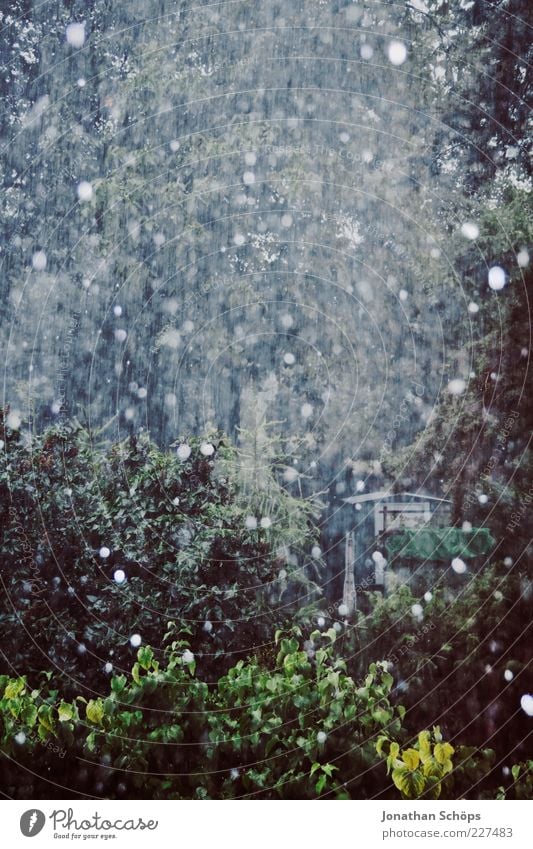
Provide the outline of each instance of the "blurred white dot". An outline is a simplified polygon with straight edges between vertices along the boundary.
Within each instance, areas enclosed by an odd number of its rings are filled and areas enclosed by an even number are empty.
[[[86,80],[83,78],[79,78],[77,81],[77,83],[78,87],[82,88],[85,87],[86,83]]]
[[[487,503],[488,501],[488,497],[487,495],[482,493],[482,494],[479,495],[478,498],[479,503],[483,505]]]
[[[141,645],[142,641],[141,635],[137,633],[134,633],[130,638],[130,643],[133,648],[137,648]]]
[[[288,352],[289,353],[285,353],[283,359],[285,364],[288,365],[293,365],[295,362],[295,357],[292,353]]]
[[[412,604],[411,611],[414,617],[419,617],[423,615],[423,609],[421,605],[417,603],[413,605]]]
[[[183,652],[182,657],[184,663],[189,664],[193,663],[194,661],[194,654],[188,649],[187,649]]]
[[[175,153],[179,150],[180,146],[180,142],[177,140],[171,140],[170,144],[169,144],[171,151]]]
[[[120,317],[122,314],[122,307],[118,305],[115,305],[113,309],[114,314],[116,317]]]
[[[268,517],[262,517],[260,521],[260,524],[261,528],[265,529],[269,529],[272,525],[272,520]]]
[[[460,395],[465,391],[466,387],[466,383],[463,379],[458,378],[451,380],[448,384],[447,388],[449,392],[453,395]]]
[[[99,555],[102,559],[106,559],[110,556],[111,552],[109,548],[106,546],[102,546],[99,551]]]
[[[360,52],[361,58],[368,61],[372,58],[373,54],[373,50],[371,46],[365,43],[361,45]]]
[[[203,442],[200,446],[200,453],[204,456],[208,457],[213,455],[215,451],[214,447],[211,443],[207,442]]]
[[[387,52],[389,60],[393,65],[398,66],[404,63],[407,57],[407,50],[406,46],[402,41],[394,40],[388,45]]]
[[[338,608],[338,612],[340,616],[347,616],[348,614],[348,608],[346,604],[342,603]]]
[[[426,602],[430,602],[433,598],[432,592],[428,591],[424,594],[424,599]]]
[[[474,240],[478,238],[479,234],[479,227],[473,222],[464,222],[461,227],[461,232],[464,237],[470,240]]]
[[[529,252],[525,249],[521,249],[516,256],[518,265],[523,268],[528,266],[529,262]]]
[[[66,28],[66,40],[69,45],[76,48],[81,48],[85,42],[85,23],[71,23]]]
[[[294,323],[294,321],[293,317],[289,314],[285,314],[281,316],[280,321],[282,325],[285,329],[288,329],[292,327]]]
[[[87,181],[81,181],[77,187],[77,194],[80,201],[85,202],[91,200],[93,195],[93,188],[91,184]]]
[[[255,176],[254,172],[250,171],[246,171],[243,175],[243,183],[246,185],[251,185],[255,183]]]
[[[180,444],[177,449],[177,455],[180,460],[185,461],[190,457],[191,453],[191,447],[187,444]]]
[[[404,289],[400,289],[399,293],[399,297],[401,301],[405,301],[408,297],[408,292]]]
[[[320,547],[316,545],[312,547],[311,554],[314,559],[318,559],[322,556],[322,552]]]
[[[45,269],[47,264],[47,257],[44,251],[40,250],[34,253],[32,257],[32,264],[33,268],[37,271],[41,271]]]
[[[302,405],[301,410],[301,416],[304,418],[309,418],[313,413],[313,408],[311,404],[307,403],[306,403]]]
[[[289,213],[285,214],[281,217],[281,223],[284,228],[289,228],[292,226],[293,220],[292,216]]]
[[[249,166],[253,166],[256,164],[257,158],[255,153],[253,152],[247,152],[244,157],[245,163],[245,164]]]
[[[498,291],[504,288],[506,282],[506,278],[505,271],[499,266],[494,266],[489,269],[488,276],[488,281],[489,287],[493,290]]]
[[[529,694],[523,694],[520,700],[520,704],[522,709],[528,716],[533,717],[533,695]]]
[[[126,330],[122,329],[119,328],[114,331],[114,335],[115,339],[119,342],[123,342],[127,339],[127,334]]]
[[[470,302],[468,306],[468,312],[472,314],[477,314],[479,311],[479,305],[473,302]]]
[[[126,575],[123,569],[117,569],[114,573],[113,578],[115,582],[116,583],[120,585],[126,581]]]
[[[241,233],[236,233],[233,240],[235,245],[240,246],[244,245],[245,241],[245,236]]]
[[[250,530],[253,530],[257,528],[257,521],[256,517],[252,516],[247,516],[245,519],[245,527]]]
[[[174,408],[176,406],[177,402],[177,397],[175,393],[170,392],[165,394],[164,398],[164,402],[166,406],[170,408]]]
[[[510,669],[506,669],[504,672],[504,679],[508,682],[509,682],[514,678],[514,674],[513,673]]]
[[[320,744],[324,744],[327,738],[327,734],[323,731],[319,731],[317,734],[317,742]]]
[[[459,558],[454,558],[451,563],[452,569],[458,574],[463,574],[467,571],[467,567],[463,560]]]

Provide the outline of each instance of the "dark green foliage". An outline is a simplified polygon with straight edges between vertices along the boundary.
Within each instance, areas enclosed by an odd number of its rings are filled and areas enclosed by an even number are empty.
[[[189,439],[190,457],[181,461],[175,450],[162,452],[142,433],[114,446],[95,447],[88,432],[76,424],[55,427],[36,437],[5,427],[6,446],[0,457],[0,478],[2,514],[1,570],[4,584],[0,625],[4,671],[27,674],[51,667],[63,678],[98,690],[105,682],[104,664],[111,661],[116,668],[129,667],[133,651],[128,641],[134,633],[158,650],[170,619],[189,629],[204,678],[217,677],[240,657],[255,651],[269,639],[274,622],[280,624],[289,616],[291,595],[286,591],[280,611],[275,610],[293,567],[282,559],[270,542],[290,537],[292,521],[299,521],[299,545],[305,544],[306,507],[278,511],[275,529],[247,528],[247,511],[239,498],[235,473],[236,455],[220,434],[211,434],[210,440]],[[122,570],[128,579],[120,585],[113,580],[116,570]],[[201,452],[208,445],[213,447],[212,455]]]

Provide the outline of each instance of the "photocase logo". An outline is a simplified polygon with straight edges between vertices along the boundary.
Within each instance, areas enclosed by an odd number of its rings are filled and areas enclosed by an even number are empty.
[[[33,837],[40,833],[45,824],[46,818],[43,812],[37,809],[31,809],[22,814],[20,821],[20,828],[23,835],[27,837]]]

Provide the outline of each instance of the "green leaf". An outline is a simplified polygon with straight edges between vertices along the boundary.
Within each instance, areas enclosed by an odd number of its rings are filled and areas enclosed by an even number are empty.
[[[141,684],[140,667],[139,663],[136,662],[132,668],[132,677],[135,683],[139,685]]]
[[[425,780],[423,776],[418,770],[414,771],[410,771],[407,766],[395,768],[392,773],[392,778],[395,786],[399,789],[403,796],[410,799],[419,798],[425,787]]]
[[[139,665],[144,669],[147,670],[151,668],[152,663],[154,655],[153,650],[148,646],[139,648],[137,655]]]
[[[329,763],[322,766],[322,770],[328,777],[332,777],[332,775],[333,771],[338,770],[338,767],[337,767]]]
[[[316,771],[320,769],[321,765],[320,763],[316,762],[314,764],[313,762],[310,772],[310,776],[313,776]]]
[[[25,706],[21,712],[20,717],[21,721],[26,725],[30,727],[34,727],[37,717],[37,707],[32,703],[30,703]]]
[[[319,795],[322,791],[326,785],[327,781],[327,775],[323,773],[324,774],[321,774],[316,783],[315,788],[317,795]]]
[[[115,676],[111,679],[111,689],[113,692],[118,694],[123,691],[127,683],[127,679],[125,675],[121,675]]]
[[[6,686],[4,694],[4,698],[10,699],[15,698],[21,694],[22,694],[25,689],[25,681],[22,677],[12,681]]]
[[[63,722],[72,720],[74,716],[74,710],[71,704],[70,704],[62,700],[58,708],[58,716],[60,721]]]
[[[419,765],[420,761],[420,757],[419,752],[412,748],[408,748],[401,753],[401,758],[408,768],[408,769],[412,771],[416,769]]]
[[[520,774],[520,764],[516,764],[512,766],[511,770],[512,776],[515,781],[517,780]]]
[[[430,741],[431,737],[429,730],[424,730],[419,733],[418,738],[419,749],[422,761],[426,756],[431,754],[431,745]]]
[[[95,724],[100,724],[103,718],[104,714],[104,709],[102,699],[96,700],[89,700],[86,707],[86,716],[89,721]]]
[[[441,742],[435,744],[434,749],[434,756],[438,763],[443,765],[450,759],[454,752],[454,748],[451,744],[447,743],[439,743]]]

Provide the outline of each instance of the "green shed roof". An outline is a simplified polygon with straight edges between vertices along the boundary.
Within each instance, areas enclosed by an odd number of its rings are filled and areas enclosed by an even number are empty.
[[[472,528],[469,532],[452,526],[445,528],[425,528],[417,530],[405,530],[393,533],[387,537],[385,545],[389,557],[398,556],[423,560],[431,560],[446,561],[458,557],[467,559],[482,555],[488,554],[493,547],[495,542],[488,528]]]

